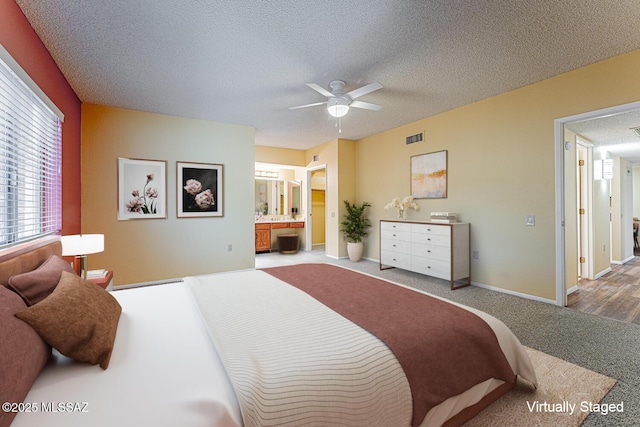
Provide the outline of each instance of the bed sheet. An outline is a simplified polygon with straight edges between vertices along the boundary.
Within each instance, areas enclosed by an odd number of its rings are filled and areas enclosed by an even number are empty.
[[[38,378],[25,400],[24,410],[31,408],[32,412],[18,413],[11,427],[31,427],[36,426],[61,427],[90,426],[94,427],[135,426],[173,427],[177,426],[240,427],[242,423],[237,400],[190,291],[181,282],[112,292],[123,308],[110,365],[106,371],[96,366],[75,362],[55,352],[55,362],[48,365]]]

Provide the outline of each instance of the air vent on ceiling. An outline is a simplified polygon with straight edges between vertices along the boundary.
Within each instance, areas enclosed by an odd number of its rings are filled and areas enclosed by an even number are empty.
[[[636,127],[633,127],[629,129],[634,132],[636,135],[636,136],[640,137],[640,126]]]
[[[417,134],[406,137],[406,145],[413,144],[413,143],[422,142],[424,138],[424,132],[422,132]]]

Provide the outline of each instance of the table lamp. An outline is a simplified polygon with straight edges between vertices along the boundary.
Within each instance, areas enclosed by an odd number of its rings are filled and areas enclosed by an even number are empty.
[[[62,236],[61,239],[63,256],[75,256],[74,267],[80,276],[84,279],[86,278],[88,268],[87,255],[104,251],[104,234],[81,234],[77,235]]]

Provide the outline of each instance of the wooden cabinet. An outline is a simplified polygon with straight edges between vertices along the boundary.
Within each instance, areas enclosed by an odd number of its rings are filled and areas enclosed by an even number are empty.
[[[271,226],[268,222],[263,224],[255,224],[255,252],[265,252],[270,251],[271,247]]]
[[[303,221],[277,221],[273,222],[269,222],[255,223],[255,253],[263,252],[267,252],[271,250],[271,229],[281,229],[304,228],[305,222]]]
[[[304,228],[304,221],[293,221],[291,222],[284,221],[280,222],[274,222],[270,223],[272,229],[279,229],[298,228]]]
[[[468,223],[459,223],[445,224],[425,222],[393,221],[380,221],[380,269],[395,267],[451,281],[451,290],[470,285],[470,265],[469,254],[470,250],[469,233],[470,227]],[[454,282],[463,282],[462,286],[454,286]]]

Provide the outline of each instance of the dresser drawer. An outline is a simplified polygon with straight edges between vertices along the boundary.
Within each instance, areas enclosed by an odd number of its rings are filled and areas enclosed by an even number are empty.
[[[412,256],[411,261],[411,267],[412,271],[448,280],[451,278],[451,265],[449,261],[445,261],[415,256]]]
[[[412,246],[410,242],[401,240],[383,239],[381,243],[381,250],[383,251],[410,254]]]
[[[409,242],[412,240],[410,231],[402,231],[387,229],[383,229],[381,232],[381,239],[383,240],[404,241]]]
[[[450,247],[415,243],[412,243],[411,248],[411,254],[418,257],[428,258],[445,261],[449,261],[451,257],[451,251]]]
[[[399,231],[407,232],[411,232],[411,224],[399,222],[381,221],[380,225],[382,231],[386,230]]]
[[[395,267],[408,270],[411,269],[411,256],[408,254],[404,254],[396,252],[390,251],[381,250],[381,263],[388,266]]]
[[[420,244],[441,246],[449,248],[451,244],[451,240],[450,236],[446,235],[428,234],[421,234],[417,233],[412,235],[412,242]]]
[[[416,234],[425,234],[445,236],[451,236],[451,227],[446,225],[429,224],[425,224],[411,223],[411,233]]]

